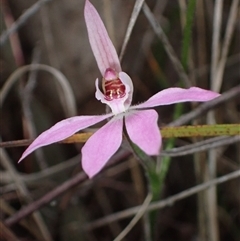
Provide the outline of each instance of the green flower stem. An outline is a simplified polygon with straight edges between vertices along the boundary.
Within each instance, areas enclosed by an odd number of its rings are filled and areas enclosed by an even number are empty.
[[[127,138],[136,156],[137,156],[145,170],[145,174],[148,181],[149,189],[148,187],[150,194],[151,192],[153,199],[159,193],[158,189],[158,185],[155,184],[158,184],[158,176],[155,170],[155,160],[150,157],[136,145],[128,138]]]
[[[160,169],[159,173],[157,168],[156,170],[157,174],[158,174],[158,195],[154,197],[153,201],[157,201],[160,197],[162,192],[163,184],[165,180],[166,176],[168,172],[171,161],[171,158],[169,157],[163,157],[161,163]],[[183,105],[181,104],[177,104],[175,107],[173,119],[177,119],[181,114],[183,111]],[[168,150],[174,147],[175,143],[175,138],[171,138],[167,143],[165,149]],[[170,137],[177,137],[178,133],[179,135],[181,131],[172,132],[172,134],[175,135]],[[164,131],[161,131],[162,135],[164,136],[169,134],[169,131],[166,132],[168,133],[164,133]]]

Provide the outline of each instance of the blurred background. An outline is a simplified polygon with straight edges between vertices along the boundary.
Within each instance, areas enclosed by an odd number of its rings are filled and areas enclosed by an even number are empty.
[[[89,43],[83,13],[85,0],[39,0],[1,0],[1,25],[0,88],[4,96],[1,100],[1,142],[33,138],[62,119],[75,115],[95,115],[105,113],[106,107],[95,99],[95,79],[101,77]],[[35,212],[10,226],[4,224],[4,220],[14,215],[16,211],[49,193],[66,181],[81,173],[80,152],[82,144],[55,144],[36,151],[19,164],[17,162],[26,147],[1,148],[0,179],[1,189],[1,200],[0,209],[2,236],[1,240],[41,241],[114,240],[132,219],[133,215],[110,222],[102,220],[99,225],[93,224],[96,220],[142,204],[147,194],[147,184],[143,169],[127,145],[123,144],[122,149],[112,158],[116,163],[91,180],[85,179],[62,193]],[[140,103],[162,89],[176,86],[187,87],[182,72],[191,85],[224,93],[240,85],[240,27],[239,14],[240,6],[238,0],[171,0],[145,0],[146,4],[164,33],[174,52],[169,51],[165,39],[152,26],[146,16],[147,7],[139,13],[122,59],[122,69],[131,76],[134,84],[134,96],[133,103]],[[239,177],[210,189],[212,193],[202,192],[155,211],[155,219],[142,218],[123,240],[147,240],[146,227],[150,227],[152,240],[177,241],[236,241],[240,239],[240,181]],[[239,142],[220,147],[208,152],[197,152],[193,155],[172,158],[159,201],[211,179],[239,170],[240,162]],[[99,13],[119,54],[121,50],[135,4],[142,1],[126,0],[91,0]],[[203,113],[200,118],[192,120],[191,124],[239,123],[240,100],[239,96],[227,99],[210,114]],[[159,127],[165,126],[173,120],[176,109],[172,106],[155,108],[159,114]],[[179,147],[205,139],[203,138],[183,138],[176,140],[175,147]],[[30,70],[20,70],[21,67],[30,64],[43,64],[52,68],[41,67]],[[187,103],[183,106],[181,115],[191,111],[198,106]],[[182,71],[178,70],[171,57],[177,57],[182,67]],[[10,34],[9,33],[15,21],[21,22],[19,27]],[[164,150],[168,140],[163,143]]]

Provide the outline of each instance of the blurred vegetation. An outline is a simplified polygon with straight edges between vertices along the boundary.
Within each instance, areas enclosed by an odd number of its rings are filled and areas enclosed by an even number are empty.
[[[148,183],[143,167],[125,140],[120,150],[113,158],[111,162],[115,163],[91,180],[84,178],[35,212],[9,227],[3,223],[18,211],[59,187],[81,173],[80,152],[82,144],[57,144],[42,148],[17,165],[17,161],[26,147],[1,148],[0,177],[1,190],[0,205],[2,240],[43,241],[55,241],[77,240],[102,241],[113,240],[129,223],[134,215],[114,221],[93,223],[97,220],[142,204],[148,193]],[[105,106],[96,100],[94,82],[100,75],[89,44],[83,14],[84,0],[76,0],[48,1],[46,0],[1,46],[0,68],[0,88],[4,86],[13,72],[21,67],[32,63],[48,65],[60,71],[66,78],[72,90],[71,97],[61,90],[58,79],[46,71],[36,70],[19,75],[15,84],[7,91],[5,100],[1,103],[1,140],[6,141],[32,139],[58,121],[73,115],[97,115],[105,112]],[[210,0],[145,0],[147,5],[162,28],[191,85],[213,90],[222,93],[230,90],[240,84],[240,41],[239,0],[216,1]],[[154,211],[154,215],[144,215],[123,240],[204,241],[238,241],[240,237],[240,177],[215,186],[216,190],[212,188],[193,195]],[[187,87],[170,56],[162,39],[157,35],[146,17],[146,11],[141,10],[135,25],[122,61],[123,70],[131,76],[134,83],[134,104],[143,101],[162,89],[175,86]],[[152,177],[154,188],[158,187],[153,201],[160,201],[200,184],[240,169],[240,146],[238,142],[213,149],[216,166],[212,175],[210,152],[198,151],[194,154],[170,158],[160,156],[154,159],[157,170]],[[131,0],[91,0],[103,19],[116,48],[120,52],[135,1]],[[214,109],[213,118],[205,113],[190,124],[210,124],[212,120],[219,124],[239,123],[240,101],[239,96],[226,101]],[[1,0],[1,35],[36,2],[31,0],[21,1]],[[199,105],[185,104],[176,112],[176,106],[165,106],[155,108],[159,114],[159,126],[163,127],[175,119],[195,109]],[[172,144],[165,138],[162,150],[178,147],[204,140],[203,138],[176,138]],[[74,101],[73,107],[70,100]]]

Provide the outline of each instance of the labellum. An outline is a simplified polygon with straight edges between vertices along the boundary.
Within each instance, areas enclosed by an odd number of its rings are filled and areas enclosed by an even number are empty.
[[[108,68],[105,73],[104,77],[102,81],[102,86],[105,97],[106,100],[110,101],[112,100],[121,98],[125,96],[126,94],[126,88],[125,86],[119,78],[114,70],[110,68]]]

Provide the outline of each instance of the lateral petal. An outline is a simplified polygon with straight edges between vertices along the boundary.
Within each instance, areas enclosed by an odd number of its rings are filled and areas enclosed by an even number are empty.
[[[49,129],[40,134],[31,144],[25,151],[22,155],[19,161],[19,162],[35,150],[43,146],[45,146],[65,139],[72,135],[76,132],[80,130],[84,129],[101,121],[107,118],[112,116],[112,114],[107,114],[109,115],[89,116],[78,116],[69,118],[61,121],[57,123]]]
[[[125,118],[125,123],[127,132],[131,140],[145,152],[146,154],[151,155],[158,155],[160,150],[162,139],[161,141],[161,136],[157,122],[158,118],[158,113],[154,110],[143,110],[139,111],[135,111],[131,113],[131,111]]]
[[[107,68],[111,68],[115,70],[116,72],[120,72],[121,70],[120,62],[116,51],[111,41],[104,25],[98,13],[93,5],[87,0],[86,1],[85,3],[84,14],[87,28],[90,44],[94,55],[98,65],[100,71],[103,77]]]
[[[133,83],[129,75],[124,72],[120,72],[119,75],[119,77],[122,82],[126,87],[126,100],[124,100],[124,102],[125,110],[129,109],[130,106],[132,102],[133,92],[134,88],[133,87]]]
[[[121,144],[122,139],[123,118],[114,119],[114,118],[106,124],[92,135],[85,144],[82,149],[82,166],[87,175],[91,178],[98,173],[102,169],[113,154],[117,151]]]
[[[192,87],[188,89],[179,88],[175,87],[177,88],[169,88],[161,91],[154,95],[145,102],[141,104],[131,107],[132,109],[147,108],[164,105],[168,105],[176,103],[184,102],[188,102],[188,101],[192,102],[196,101],[199,102],[203,102],[211,100],[219,96],[220,96],[220,94],[215,92],[203,89],[196,87]]]

